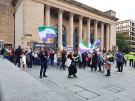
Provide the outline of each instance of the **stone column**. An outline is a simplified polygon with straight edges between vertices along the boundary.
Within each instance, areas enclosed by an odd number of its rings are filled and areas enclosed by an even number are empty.
[[[109,29],[109,50],[112,50],[112,40],[110,39],[114,38],[112,36],[112,29],[110,24]]]
[[[58,14],[58,48],[61,48],[62,45],[63,47],[62,42],[62,22],[63,10],[59,9]]]
[[[106,49],[108,52],[109,48],[109,24],[107,24],[106,29]]]
[[[97,37],[97,27],[98,21],[96,19],[94,22],[94,38],[96,41]]]
[[[70,38],[67,40],[70,40],[70,47],[73,47],[73,16],[74,16],[71,12],[70,15]]]
[[[46,5],[45,12],[45,22],[46,26],[50,26],[50,6]]]
[[[87,41],[89,45],[90,42],[90,19],[87,19]]]
[[[82,39],[82,19],[83,19],[81,15],[79,18],[79,44]]]
[[[104,24],[105,23],[101,22],[101,40],[102,42],[101,47],[101,51],[103,51],[104,47]]]

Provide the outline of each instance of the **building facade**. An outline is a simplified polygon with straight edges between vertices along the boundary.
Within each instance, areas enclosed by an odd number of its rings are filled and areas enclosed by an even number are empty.
[[[127,38],[127,39],[129,43],[132,47],[133,48],[135,49],[135,21],[131,20],[123,20],[125,21],[121,21],[117,23],[117,32],[120,33],[118,32],[124,33]]]
[[[7,46],[14,46],[14,18],[13,14],[14,10],[12,4],[11,5],[11,0],[0,0],[0,40],[3,41],[4,45]]]
[[[115,17],[115,13],[111,11],[103,12],[90,7],[80,3],[73,0],[15,0],[17,1],[15,7],[15,40],[16,46],[21,45],[25,47],[29,46],[29,43],[34,42],[42,42],[39,37],[37,28],[44,25],[47,26],[53,26],[57,28],[58,32],[58,42],[56,42],[58,45],[58,49],[62,46],[66,47],[69,46],[75,48],[77,48],[80,41],[83,39],[87,40],[87,42],[93,42],[100,37],[101,37],[102,41],[102,45],[101,49],[105,48],[107,50],[112,50],[112,46],[116,46],[116,21],[119,20]]]

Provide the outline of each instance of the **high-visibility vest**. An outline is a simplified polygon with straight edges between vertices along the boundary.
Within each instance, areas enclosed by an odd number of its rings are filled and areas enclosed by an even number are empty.
[[[128,55],[126,53],[124,56],[125,61],[126,60],[128,60]]]
[[[130,59],[134,59],[134,55],[130,55],[129,57]]]
[[[133,55],[133,61],[135,61],[135,55]]]

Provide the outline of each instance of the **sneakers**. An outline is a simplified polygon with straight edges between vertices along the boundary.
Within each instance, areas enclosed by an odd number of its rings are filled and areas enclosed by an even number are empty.
[[[40,76],[38,77],[41,79],[44,77]]]
[[[75,75],[73,75],[74,78],[79,78]],[[68,76],[68,78],[73,78],[70,76]]]
[[[45,77],[49,77],[46,75],[42,76]]]
[[[76,74],[75,76],[74,74],[73,77],[77,78]]]
[[[109,76],[111,75],[104,75],[108,77]]]
[[[49,76],[45,75],[43,77],[41,76],[38,77],[41,79],[44,77],[48,77]]]
[[[71,78],[71,76],[68,76],[68,78]]]

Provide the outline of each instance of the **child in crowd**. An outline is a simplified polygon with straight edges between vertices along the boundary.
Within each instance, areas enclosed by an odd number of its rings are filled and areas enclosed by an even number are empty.
[[[22,66],[24,71],[26,71],[26,54],[27,53],[23,52],[22,57]]]

